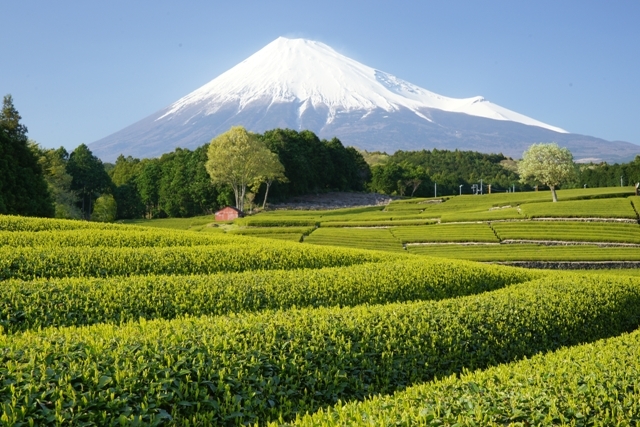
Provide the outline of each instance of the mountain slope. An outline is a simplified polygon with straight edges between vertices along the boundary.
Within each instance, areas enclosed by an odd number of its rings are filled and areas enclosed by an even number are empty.
[[[595,158],[613,161],[631,158],[640,151],[640,147],[625,142],[609,142],[595,138],[570,134],[564,130],[512,111],[479,97],[460,99],[444,97],[348,58],[322,43],[301,39],[287,39],[281,37],[220,76],[162,110],[118,132],[90,145],[91,150],[105,160],[112,160],[121,153],[142,157],[154,157],[178,147],[195,148],[235,125],[242,125],[253,131],[260,132],[277,127],[310,130],[325,138],[338,137],[346,144],[369,150],[393,151],[425,148],[468,149],[485,152],[498,152],[518,158],[530,143],[544,141],[554,141],[571,149],[576,158]]]

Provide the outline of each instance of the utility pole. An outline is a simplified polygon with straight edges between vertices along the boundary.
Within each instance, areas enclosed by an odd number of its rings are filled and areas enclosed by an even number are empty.
[[[620,183],[621,183],[621,187],[623,187],[623,176],[621,176]]]
[[[459,185],[459,195],[463,194],[462,193],[461,191],[463,186],[463,185]]]
[[[437,197],[437,183],[434,182],[434,197],[438,198]]]
[[[482,196],[483,194],[483,181],[481,178],[480,193]]]

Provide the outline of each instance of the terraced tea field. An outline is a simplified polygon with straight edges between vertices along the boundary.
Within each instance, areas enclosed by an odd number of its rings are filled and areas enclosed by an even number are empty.
[[[146,220],[127,225],[0,216],[0,425],[79,425],[233,426],[248,425],[636,425],[640,415],[639,360],[640,269],[576,272],[528,269],[460,260],[507,261],[640,262],[640,227],[623,207],[633,210],[639,200],[617,189],[561,191],[565,201],[549,207],[543,193],[458,197],[434,203],[427,199],[394,201],[392,205],[331,211],[271,211],[220,226],[205,218],[153,222],[154,228],[146,228]],[[608,210],[619,222],[583,222],[565,212],[593,217]],[[555,210],[563,221],[533,221],[526,212],[551,212]],[[449,223],[445,218],[467,218],[469,222]]]
[[[633,246],[640,244],[640,229],[636,207],[640,199],[630,195],[631,189],[606,188],[602,189],[579,189],[559,191],[560,203],[551,203],[547,192],[507,193],[478,196],[463,196],[439,199],[409,199],[394,201],[385,207],[374,207],[343,209],[335,211],[272,211],[239,221],[240,233],[259,233],[268,226],[285,230],[299,224],[313,226],[301,241],[305,244],[331,245],[375,250],[398,251],[400,245],[411,254],[497,262],[520,261],[638,261]],[[493,247],[472,246],[479,243],[497,244]],[[437,244],[453,244],[460,246],[432,247]],[[570,245],[564,248],[550,248],[556,244]],[[613,248],[624,245],[627,249]],[[589,245],[603,246],[598,248]]]
[[[394,227],[389,229],[394,237],[404,243],[461,242],[479,242],[498,243],[499,241],[494,232],[487,224],[446,224],[442,225]]]
[[[624,224],[589,222],[547,222],[528,221],[524,222],[498,222],[490,224],[501,240],[532,240],[578,242],[602,242],[640,244],[640,227],[635,224]]]
[[[523,204],[521,208],[523,213],[529,218],[591,218],[616,218],[638,220],[638,215],[632,201],[626,198],[616,198],[614,199],[605,199],[562,201],[555,203],[551,202],[539,203],[529,203]]]

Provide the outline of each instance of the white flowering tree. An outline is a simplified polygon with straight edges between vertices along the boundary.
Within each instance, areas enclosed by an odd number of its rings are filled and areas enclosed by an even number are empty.
[[[518,164],[518,172],[520,176],[520,181],[524,183],[533,181],[547,186],[551,189],[553,203],[557,201],[556,187],[570,179],[575,172],[572,153],[566,148],[561,148],[555,143],[541,143],[531,145],[523,154],[522,160]]]

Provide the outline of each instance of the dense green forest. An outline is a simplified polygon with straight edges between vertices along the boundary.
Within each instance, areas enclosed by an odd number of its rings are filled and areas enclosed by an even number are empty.
[[[390,156],[384,153],[362,153],[371,164],[372,179],[368,185],[368,190],[391,194],[433,197],[437,188],[437,195],[472,194],[474,184],[479,188],[481,180],[485,194],[490,184],[492,192],[521,191],[532,190],[532,185],[520,183],[517,171],[517,162],[500,154],[486,154],[469,151],[452,151],[435,149],[418,151],[399,151]],[[628,163],[610,165],[606,163],[596,164],[575,164],[575,175],[561,187],[566,189],[584,187],[609,187],[622,185],[627,186],[640,182],[640,155]]]
[[[63,218],[81,218],[98,220],[166,217],[186,217],[211,213],[223,206],[232,205],[234,199],[232,190],[225,186],[213,185],[205,167],[208,143],[194,150],[179,148],[158,158],[141,160],[120,155],[114,164],[103,164],[83,143],[70,154],[64,149],[44,149],[36,144],[31,144],[31,149],[45,173],[50,192],[54,200],[55,216]],[[313,132],[276,129],[259,136],[278,157],[285,168],[287,183],[274,182],[269,193],[269,201],[276,201],[303,194],[331,191],[364,191],[370,176],[370,169],[360,153],[351,147],[345,148],[337,138],[328,141],[319,139]],[[263,200],[265,185],[252,188],[248,201],[257,205]],[[96,210],[101,214],[96,217]]]
[[[492,191],[497,192],[511,191],[514,185],[517,190],[522,190],[527,188],[518,182],[519,178],[516,172],[515,162],[501,154],[485,154],[469,151],[452,151],[435,149],[418,151],[398,151],[392,155],[376,157],[381,163],[372,166],[372,178],[369,186],[370,190],[390,194],[421,196],[434,196],[437,190],[437,196],[459,194],[471,194],[473,186],[482,184],[484,193],[488,191],[488,185],[492,185]],[[371,158],[371,153],[367,153],[364,157]]]
[[[606,163],[596,164],[591,164],[579,165],[577,183],[581,185],[586,185],[589,187],[608,187],[624,185],[625,186],[634,185],[640,181],[640,154],[632,161],[628,163],[610,165]]]
[[[54,215],[54,208],[41,165],[29,146],[26,126],[20,123],[21,118],[13,103],[12,97],[8,95],[4,97],[2,110],[0,112],[0,214],[13,214],[48,217]]]

